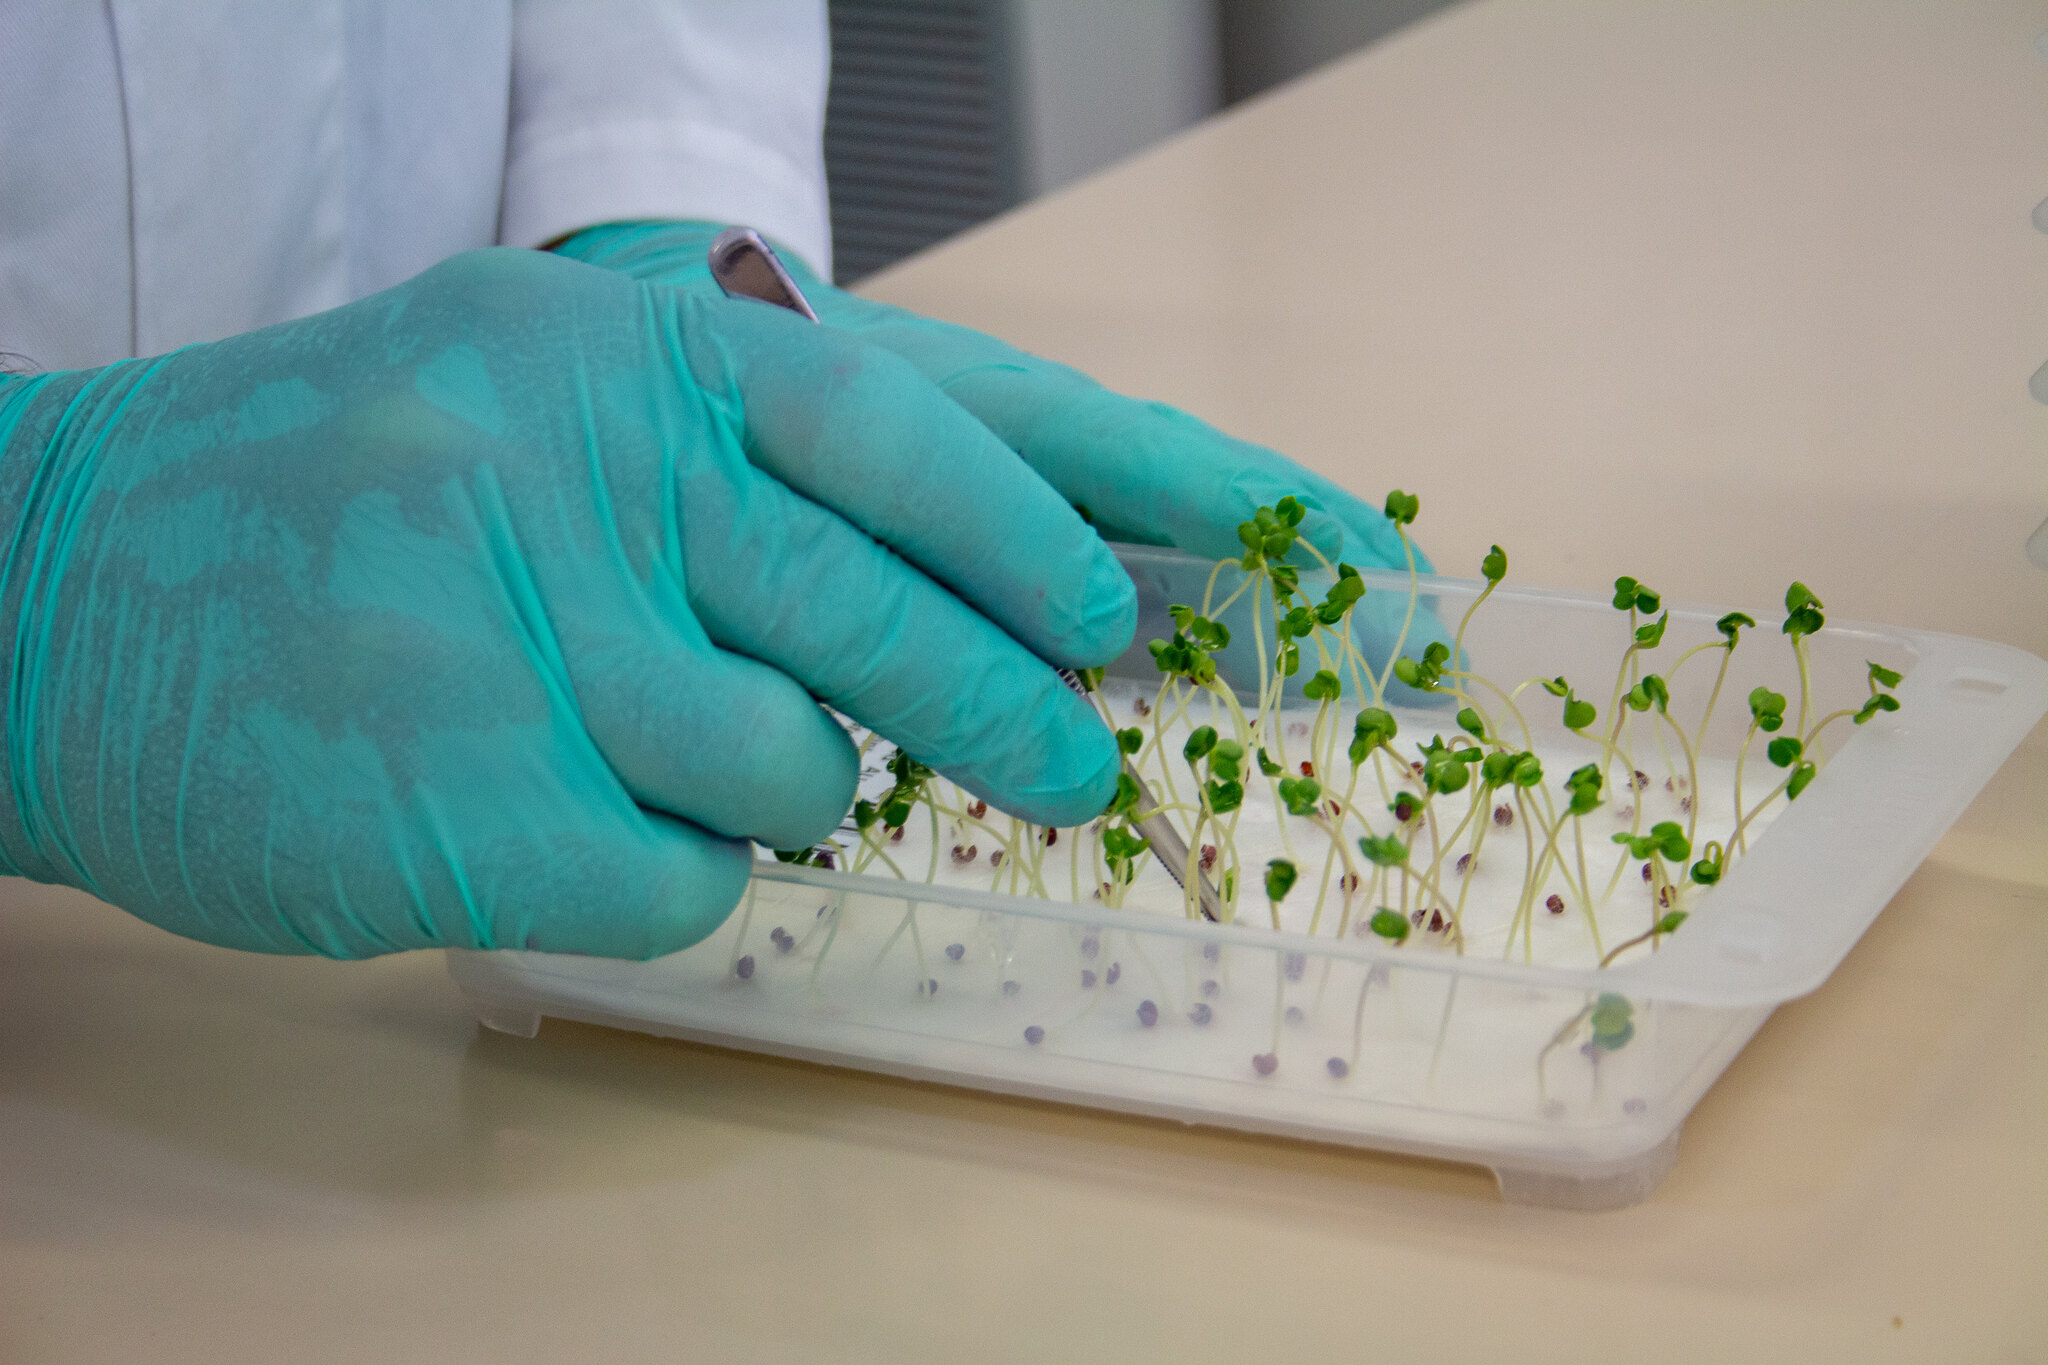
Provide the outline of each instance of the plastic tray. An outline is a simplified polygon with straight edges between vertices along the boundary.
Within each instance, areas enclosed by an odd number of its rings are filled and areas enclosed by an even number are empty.
[[[1781,813],[1662,949],[1600,971],[1294,934],[763,862],[740,912],[700,946],[645,964],[514,952],[450,952],[449,969],[487,1027],[531,1037],[547,1015],[1042,1099],[1487,1165],[1509,1201],[1588,1209],[1620,1207],[1645,1197],[1672,1165],[1685,1116],[1778,1004],[1817,988],[2048,706],[2048,664],[2015,648],[1928,632],[1836,622],[1810,641],[1818,692],[1833,699],[1861,696],[1866,658],[1902,670],[1901,710],[1853,731],[1806,794]],[[1494,677],[1612,674],[1627,624],[1603,597],[1502,587],[1475,620],[1467,646]],[[1143,646],[1198,565],[1168,551],[1121,551],[1141,589],[1140,643],[1111,672],[1152,675]],[[1737,652],[1727,686],[1738,699],[1758,680],[1784,688],[1790,655],[1769,625]],[[1586,1046],[1585,1014],[1604,993],[1627,999],[1635,1033],[1618,1051]],[[1720,610],[1674,606],[1666,651],[1709,637]],[[1747,721],[1739,703],[1721,708],[1703,751],[1729,757]],[[1425,591],[1447,620],[1465,608],[1479,584],[1429,578]],[[1368,574],[1372,592],[1406,596],[1405,577]],[[1696,675],[1673,701],[1697,715]],[[1447,717],[1415,713],[1402,724],[1448,728]],[[784,952],[769,937],[778,926],[798,945]],[[1537,739],[1568,746],[1561,727]]]

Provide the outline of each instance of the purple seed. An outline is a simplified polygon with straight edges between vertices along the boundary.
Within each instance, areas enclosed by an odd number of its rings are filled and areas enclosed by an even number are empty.
[[[1493,811],[1493,819],[1496,826],[1505,827],[1512,825],[1514,818],[1513,808],[1503,803]]]
[[[1197,1025],[1207,1025],[1213,1017],[1213,1012],[1210,1006],[1205,1003],[1196,1003],[1190,1011],[1190,1019]]]
[[[1018,993],[1021,988],[1020,983],[1013,979],[1007,979],[1002,982],[1001,987],[1002,994],[1006,996],[1012,996]]]
[[[816,861],[819,867],[826,870],[832,870],[835,866],[834,855],[829,851],[819,851]]]
[[[1143,1027],[1150,1028],[1156,1024],[1158,1017],[1158,1009],[1155,1003],[1149,999],[1142,1002],[1137,1009],[1137,1015]]]
[[[939,983],[934,979],[928,979],[924,985],[924,993],[928,996],[935,996],[939,988]]]
[[[1045,1030],[1040,1026],[1034,1024],[1026,1028],[1023,1035],[1027,1044],[1035,1046],[1041,1043],[1045,1035]]]
[[[1003,858],[1003,850],[997,849],[992,852],[990,858],[992,866],[1000,866]]]
[[[1348,1063],[1343,1057],[1333,1056],[1328,1059],[1326,1066],[1331,1076],[1337,1079],[1342,1079],[1347,1076],[1350,1068]]]
[[[1083,969],[1081,973],[1081,984],[1083,989],[1091,989],[1095,987],[1097,979],[1096,973],[1089,969]]]
[[[1545,904],[1548,911],[1554,915],[1562,914],[1566,908],[1566,904],[1561,895],[1553,893],[1547,899]]]
[[[1115,985],[1119,980],[1121,973],[1120,963],[1112,962],[1108,966],[1105,978],[1106,984]]]
[[[1090,933],[1080,941],[1079,950],[1084,959],[1092,959],[1098,955],[1100,945],[1098,936]]]
[[[1460,875],[1466,875],[1471,869],[1473,862],[1473,854],[1465,853],[1460,856],[1455,865],[1455,872]]]
[[[1287,1023],[1296,1024],[1302,1023],[1305,1017],[1302,1009],[1298,1006],[1289,1005],[1283,1014]]]
[[[1413,926],[1418,928],[1422,927],[1426,917],[1425,911],[1419,907],[1410,914],[1410,921]]]
[[[1284,962],[1284,975],[1288,981],[1299,981],[1303,976],[1307,962],[1306,954],[1301,952],[1290,952],[1285,955]]]
[[[1642,869],[1642,880],[1647,883],[1652,881],[1652,867],[1650,863],[1644,862]]]
[[[1205,979],[1200,986],[1203,996],[1214,998],[1220,990],[1220,983],[1214,979]]]
[[[1278,1061],[1275,1054],[1269,1052],[1255,1055],[1252,1059],[1253,1068],[1260,1076],[1269,1076],[1277,1069]]]
[[[1633,775],[1633,784],[1636,789],[1640,790],[1648,787],[1650,778],[1640,770],[1636,770]]]
[[[1443,932],[1446,923],[1440,909],[1432,909],[1429,916],[1428,929],[1432,932]]]
[[[957,962],[963,959],[965,951],[964,943],[954,943],[946,946],[944,951],[947,958],[952,961]]]
[[[750,979],[755,971],[755,959],[750,955],[740,957],[735,965],[736,975],[743,980]]]

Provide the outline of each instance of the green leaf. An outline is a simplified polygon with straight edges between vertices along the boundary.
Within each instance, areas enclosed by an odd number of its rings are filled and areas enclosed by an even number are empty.
[[[1419,512],[1419,498],[1415,495],[1406,493],[1397,489],[1388,494],[1385,505],[1385,515],[1391,520],[1401,525],[1413,524]]]
[[[1241,749],[1235,754],[1225,751],[1224,745],[1220,744],[1210,756],[1209,767],[1211,775],[1220,779],[1234,781],[1243,776],[1243,757]]]
[[[1719,881],[1723,871],[1721,860],[1703,859],[1693,864],[1690,873],[1692,880],[1701,885],[1711,886]]]
[[[1721,617],[1716,623],[1716,629],[1726,637],[1731,648],[1736,643],[1741,629],[1753,627],[1757,624],[1753,618],[1742,612],[1731,612]]]
[[[1290,527],[1298,527],[1304,518],[1306,509],[1299,499],[1290,495],[1281,499],[1275,507],[1275,511],[1279,519]]]
[[[1616,609],[1625,611],[1634,609],[1636,594],[1639,587],[1638,580],[1626,575],[1615,578],[1613,605]]]
[[[1284,899],[1296,882],[1298,875],[1295,865],[1286,859],[1275,859],[1268,862],[1265,877],[1265,891],[1269,901],[1276,903]]]
[[[913,807],[910,801],[898,800],[892,802],[883,809],[882,818],[885,826],[892,829],[902,827],[911,815]]]
[[[1278,776],[1285,771],[1281,764],[1271,759],[1265,748],[1261,745],[1256,752],[1258,766],[1262,774],[1268,777]]]
[[[1660,644],[1668,625],[1669,617],[1668,611],[1654,621],[1638,627],[1634,633],[1634,637],[1638,645],[1645,648],[1653,648]]]
[[[1341,694],[1341,683],[1337,675],[1331,670],[1321,669],[1304,684],[1302,690],[1304,697],[1313,700],[1336,700]]]
[[[1363,856],[1375,865],[1390,867],[1400,866],[1408,860],[1408,848],[1396,835],[1378,836],[1365,835],[1358,838],[1358,846]]]
[[[1183,747],[1184,758],[1191,765],[1196,764],[1216,747],[1218,736],[1216,729],[1210,725],[1203,725],[1194,730],[1189,736]]]
[[[1302,817],[1314,816],[1322,791],[1319,783],[1315,778],[1305,776],[1297,778],[1284,778],[1278,785],[1278,793],[1291,815]]]
[[[1373,933],[1395,944],[1404,942],[1409,933],[1410,927],[1407,917],[1389,908],[1381,908],[1374,913],[1369,922],[1369,927]]]
[[[1570,695],[1571,689],[1565,677],[1561,675],[1552,680],[1542,680],[1540,685],[1553,696],[1562,698]]]
[[[1476,738],[1485,739],[1485,728],[1477,712],[1469,706],[1457,712],[1456,721],[1460,728]]]
[[[1803,761],[1794,769],[1788,781],[1786,792],[1788,800],[1797,798],[1811,782],[1817,774],[1816,765],[1809,761]]]
[[[1598,999],[1589,1020],[1595,1045],[1603,1051],[1616,1051],[1630,1041],[1635,1030],[1632,1004],[1623,997],[1610,993],[1604,993]]]
[[[1799,759],[1803,751],[1803,746],[1800,740],[1791,736],[1783,736],[1771,741],[1767,747],[1767,756],[1773,765],[1782,768],[1789,766]]]
[[[1203,789],[1211,811],[1217,814],[1226,814],[1242,805],[1243,791],[1241,784],[1234,780],[1210,781]]]
[[[1137,781],[1128,773],[1119,773],[1116,791],[1105,810],[1105,815],[1114,816],[1124,814],[1135,809],[1141,799],[1142,791]]]
[[[1656,928],[1658,934],[1669,934],[1673,932],[1685,922],[1688,917],[1687,912],[1674,910],[1667,913],[1658,922]]]
[[[1767,732],[1774,732],[1782,726],[1787,699],[1764,686],[1757,686],[1749,695],[1749,706],[1757,727]]]
[[[1872,661],[1867,661],[1870,679],[1873,685],[1888,688],[1895,688],[1903,679],[1902,673],[1882,666]]]
[[[1656,849],[1667,860],[1681,862],[1691,856],[1691,845],[1680,825],[1671,821],[1663,821],[1653,825],[1650,835]]]
[[[861,798],[854,803],[853,814],[857,830],[864,831],[872,827],[879,818],[880,813],[874,803]]]
[[[1499,545],[1495,543],[1482,561],[1482,574],[1488,582],[1496,584],[1504,579],[1507,571],[1507,557]]]
[[[1658,674],[1646,674],[1638,685],[1651,704],[1655,705],[1660,712],[1668,712],[1670,697],[1667,684]]]
[[[1516,757],[1510,773],[1511,778],[1515,785],[1525,788],[1533,788],[1541,783],[1543,776],[1543,768],[1540,759],[1532,752],[1523,752]]]
[[[1563,713],[1563,724],[1572,731],[1581,731],[1593,723],[1597,717],[1597,711],[1592,703],[1574,698],[1566,701]]]
[[[1356,737],[1367,742],[1370,747],[1388,744],[1397,736],[1398,726],[1393,714],[1382,708],[1374,706],[1362,708],[1357,714],[1354,725]]]
[[[1852,722],[1860,726],[1880,712],[1897,712],[1901,707],[1896,698],[1886,693],[1878,693],[1872,695],[1857,712]]]
[[[1126,755],[1137,754],[1143,745],[1144,739],[1142,730],[1136,727],[1128,727],[1117,732],[1117,738],[1120,751]]]

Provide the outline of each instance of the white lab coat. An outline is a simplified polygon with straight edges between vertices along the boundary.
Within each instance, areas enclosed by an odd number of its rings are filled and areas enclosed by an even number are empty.
[[[0,3],[0,346],[43,370],[93,365],[225,336],[339,305],[402,280],[457,251],[496,243],[530,248],[596,222],[673,216],[753,224],[829,275],[829,224],[821,148],[829,46],[823,0],[5,0]]]

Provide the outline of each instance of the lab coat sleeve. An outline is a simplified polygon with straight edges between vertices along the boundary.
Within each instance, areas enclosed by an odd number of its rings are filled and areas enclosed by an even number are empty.
[[[824,0],[515,0],[510,124],[499,241],[530,248],[598,223],[644,219],[699,219],[748,224],[798,254],[822,275],[830,278],[830,228],[822,146],[830,45]]]

